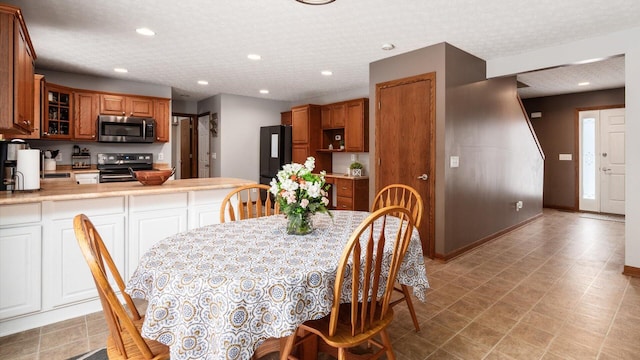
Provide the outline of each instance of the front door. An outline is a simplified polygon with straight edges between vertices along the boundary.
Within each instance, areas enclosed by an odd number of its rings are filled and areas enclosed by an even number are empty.
[[[615,109],[580,111],[579,115],[580,143],[580,169],[579,204],[580,210],[587,211],[617,214],[625,214],[625,108],[616,108]]]
[[[375,85],[378,110],[376,114],[376,152],[375,156],[376,176],[375,184],[376,192],[388,185],[396,183],[408,185],[416,189],[422,197],[424,208],[423,217],[419,230],[424,254],[430,257],[435,255],[434,229],[435,141],[435,72]]]

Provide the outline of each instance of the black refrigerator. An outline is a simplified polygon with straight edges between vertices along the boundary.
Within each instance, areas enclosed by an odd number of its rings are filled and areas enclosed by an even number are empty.
[[[292,157],[292,131],[291,126],[278,125],[274,126],[260,127],[260,183],[268,185],[285,163],[291,163]]]

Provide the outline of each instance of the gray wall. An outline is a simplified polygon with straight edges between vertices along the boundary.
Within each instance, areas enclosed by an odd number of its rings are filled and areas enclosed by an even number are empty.
[[[447,88],[447,158],[452,155],[459,156],[460,166],[456,168],[447,168],[445,200],[445,224],[446,241],[443,254],[449,254],[482,239],[487,238],[542,213],[543,160],[518,102],[515,76],[488,80]],[[517,212],[514,205],[518,201],[523,201],[523,208]]]
[[[529,114],[533,112],[542,112],[542,117],[531,120],[538,138],[546,156],[544,172],[544,206],[563,209],[577,210],[579,205],[576,197],[577,191],[576,187],[577,165],[578,158],[577,149],[576,121],[577,117],[576,109],[592,107],[599,107],[625,104],[625,88],[614,89],[536,98],[524,99],[523,103]],[[559,154],[572,154],[572,161],[559,161]]]
[[[376,99],[376,84],[425,73],[436,72],[436,85],[435,248],[437,256],[445,257],[475,242],[514,226],[541,212],[542,194],[542,159],[535,145],[527,124],[517,101],[515,79],[511,78],[485,82],[485,64],[483,60],[445,43],[435,45],[382,60],[370,64],[369,98]],[[370,103],[370,151],[375,155],[375,125],[376,107],[373,99]],[[375,161],[375,156],[370,156],[371,196],[375,193],[375,167],[371,166]],[[452,169],[448,166],[449,156],[460,156],[460,167]],[[521,199],[525,204],[525,210],[516,213],[514,203]]]
[[[202,101],[198,103],[198,114],[208,111],[212,113],[218,112],[219,118],[219,134],[217,138],[212,138],[212,152],[217,152],[218,162],[212,162],[214,176],[231,177],[259,181],[259,127],[280,124],[280,112],[290,110],[290,102],[271,100],[227,94],[220,94]]]

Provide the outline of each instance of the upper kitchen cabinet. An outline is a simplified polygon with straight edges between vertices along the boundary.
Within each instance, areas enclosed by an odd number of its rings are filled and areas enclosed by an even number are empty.
[[[308,104],[294,107],[291,110],[292,116],[292,161],[296,163],[304,164],[307,157],[312,156],[316,158],[316,165],[315,170],[318,171],[324,170],[331,171],[331,157],[317,152],[316,149],[320,148],[321,144],[321,106]]]
[[[100,114],[107,115],[131,116],[144,117],[154,117],[154,103],[152,98],[119,95],[115,94],[100,94]]]
[[[343,128],[345,127],[346,111],[346,103],[335,103],[322,106],[321,113],[321,117],[322,129],[328,129]]]
[[[83,140],[96,140],[97,129],[96,128],[97,119],[99,112],[99,94],[92,92],[74,92],[74,139]]]
[[[154,99],[154,109],[156,125],[156,141],[161,142],[168,142],[169,140],[170,108],[170,101],[166,99]]]
[[[292,113],[291,111],[287,111],[285,112],[281,112],[281,125],[290,126],[292,125]]]
[[[369,128],[368,115],[369,107],[367,98],[350,100],[346,104],[345,141],[345,150],[348,152],[369,152]]]
[[[20,9],[10,5],[0,4],[0,75],[3,80],[0,84],[0,133],[15,134],[29,134],[33,132],[34,126],[34,63],[36,56]]]
[[[72,132],[73,126],[72,119],[72,100],[73,90],[62,86],[51,84],[47,84],[46,89],[46,108],[42,124],[42,138],[55,139],[72,139]]]

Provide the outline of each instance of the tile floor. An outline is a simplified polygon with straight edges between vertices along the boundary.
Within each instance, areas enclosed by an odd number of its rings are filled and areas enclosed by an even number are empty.
[[[624,261],[624,223],[582,217],[578,214],[545,209],[543,217],[447,263],[428,261],[427,271],[431,286],[426,304],[414,299],[422,330],[416,334],[404,306],[400,307],[390,329],[396,355],[399,360],[451,359],[640,359],[640,278],[630,278],[621,274]],[[0,359],[63,359],[103,346],[106,333],[102,314],[98,313],[0,338]]]

